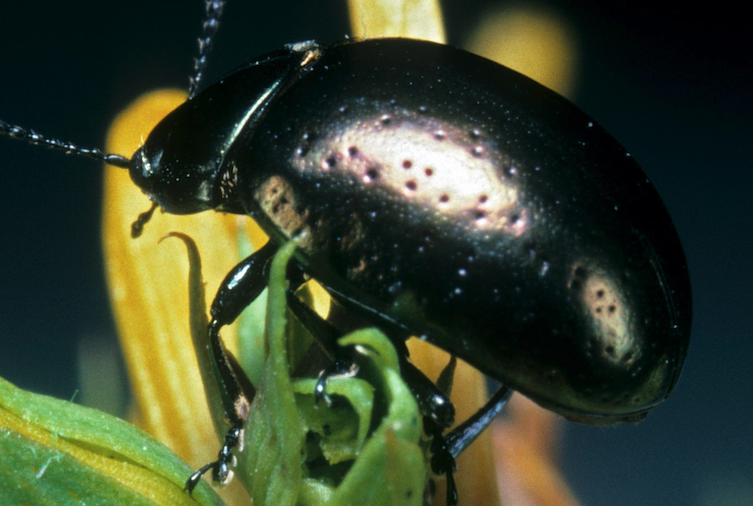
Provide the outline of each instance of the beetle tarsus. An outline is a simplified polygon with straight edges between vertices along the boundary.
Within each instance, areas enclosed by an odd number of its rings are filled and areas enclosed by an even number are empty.
[[[326,406],[331,406],[332,402],[331,398],[326,392],[326,387],[330,378],[337,377],[351,377],[356,375],[358,371],[358,366],[351,358],[339,357],[328,366],[320,372],[315,388],[314,397],[317,404],[323,401]]]
[[[211,469],[213,480],[223,485],[228,483],[232,476],[231,466],[234,460],[232,451],[239,443],[242,433],[242,420],[237,420],[235,424],[229,429],[225,436],[223,444],[218,454],[218,459],[204,466],[192,474],[186,482],[184,486],[184,490],[191,494],[199,482],[202,476]]]
[[[187,492],[191,495],[193,491],[198,484],[202,476],[208,471],[216,466],[217,461],[207,464],[192,474],[185,484],[183,490]]]
[[[432,454],[431,463],[432,470],[436,475],[446,475],[446,502],[447,506],[455,506],[458,502],[458,494],[453,474],[456,470],[456,466],[455,459],[445,438],[442,434],[442,428],[438,426],[430,420],[425,420],[425,431],[432,436],[431,449]]]

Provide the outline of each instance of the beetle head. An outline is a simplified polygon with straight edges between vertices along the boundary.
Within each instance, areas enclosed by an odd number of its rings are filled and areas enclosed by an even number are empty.
[[[236,70],[175,109],[154,128],[143,145],[133,156],[129,167],[131,178],[149,197],[167,212],[175,214],[190,214],[218,208],[231,212],[242,208],[234,199],[232,188],[233,168],[224,169],[223,164],[227,154],[238,137],[253,129],[258,117],[282,87],[304,68],[311,64],[318,54],[314,42],[305,42],[267,55]]]
[[[224,154],[223,150],[217,150],[215,138],[205,139],[206,127],[200,128],[200,120],[191,102],[187,102],[173,111],[154,128],[143,145],[132,156],[129,169],[132,180],[138,186],[156,203],[169,213],[178,214],[191,214],[218,207],[220,203],[214,196],[215,183]]]

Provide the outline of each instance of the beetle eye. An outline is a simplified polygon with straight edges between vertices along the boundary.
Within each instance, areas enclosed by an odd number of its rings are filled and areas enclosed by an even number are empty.
[[[134,183],[145,192],[150,193],[151,189],[151,185],[150,180],[153,175],[153,169],[147,157],[145,156],[143,148],[139,148],[131,158],[129,170],[129,175]]]

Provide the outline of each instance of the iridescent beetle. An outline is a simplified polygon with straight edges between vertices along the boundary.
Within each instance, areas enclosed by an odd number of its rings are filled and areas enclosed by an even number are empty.
[[[437,437],[435,471],[451,472],[453,458],[477,436],[506,402],[512,388],[569,419],[596,425],[639,420],[669,396],[678,378],[688,348],[691,318],[690,284],[683,250],[668,212],[638,164],[609,134],[567,100],[520,74],[482,58],[448,46],[407,39],[350,40],[324,47],[311,42],[292,45],[254,60],[198,93],[207,53],[222,10],[222,1],[208,1],[204,40],[187,101],[166,117],[131,158],[81,148],[0,122],[0,133],[94,157],[129,170],[133,181],[163,210],[181,215],[209,210],[249,215],[267,232],[270,242],[230,272],[214,301],[208,337],[212,348],[221,349],[219,329],[232,321],[265,287],[264,266],[279,245],[293,237],[302,237],[296,259],[298,271],[319,281],[342,307],[363,323],[381,326],[398,343],[412,335],[428,340],[504,384],[477,416],[442,439],[441,431],[453,421],[452,405],[405,360],[404,371]],[[216,481],[227,481],[233,448],[243,429],[244,416],[233,402],[245,395],[223,354],[217,353],[219,380],[226,388],[225,414],[232,424],[218,459],[189,478],[189,491],[210,468]],[[327,341],[324,323],[294,296],[290,306],[318,337]],[[343,365],[339,362],[323,374],[316,392],[325,398],[326,377]]]

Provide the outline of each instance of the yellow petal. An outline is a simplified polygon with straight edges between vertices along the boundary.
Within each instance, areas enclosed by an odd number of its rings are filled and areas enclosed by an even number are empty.
[[[517,7],[493,8],[480,17],[481,21],[465,45],[469,50],[522,73],[566,97],[572,97],[577,83],[578,49],[577,35],[569,20],[555,11],[539,6],[537,7]]]
[[[441,9],[437,0],[348,0],[352,34],[357,38],[406,37],[429,40],[441,43],[445,42],[445,35]]]
[[[507,408],[507,416],[495,424],[492,429],[494,436],[494,446],[499,458],[497,469],[502,495],[507,505],[566,506],[577,506],[578,502],[564,480],[556,460],[556,452],[562,429],[562,419],[553,413],[540,408],[527,398],[517,395],[512,398]]]

